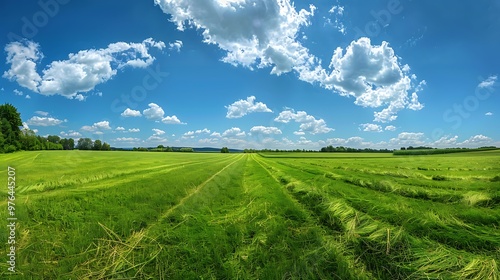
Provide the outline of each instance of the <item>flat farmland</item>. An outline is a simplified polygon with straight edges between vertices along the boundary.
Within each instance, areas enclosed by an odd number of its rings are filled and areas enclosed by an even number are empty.
[[[498,264],[500,257],[500,152],[496,151],[424,156],[393,156],[389,154],[285,153],[249,154],[59,151],[13,153],[1,156],[1,182],[7,182],[7,167],[15,167],[16,185],[16,274],[7,274],[8,232],[3,230],[0,237],[2,261],[0,277],[12,279],[348,279],[500,279]],[[7,221],[7,183],[1,190],[0,219]]]

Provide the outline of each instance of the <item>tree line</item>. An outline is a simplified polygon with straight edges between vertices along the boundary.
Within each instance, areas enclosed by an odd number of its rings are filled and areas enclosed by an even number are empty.
[[[24,150],[28,151],[41,150],[71,150],[75,149],[84,150],[112,150],[109,144],[100,140],[93,140],[89,138],[80,138],[76,144],[74,138],[62,138],[56,135],[50,135],[46,137],[38,135],[32,130],[25,128],[21,129],[22,123],[20,114],[13,105],[7,103],[0,106],[0,153],[9,153]]]

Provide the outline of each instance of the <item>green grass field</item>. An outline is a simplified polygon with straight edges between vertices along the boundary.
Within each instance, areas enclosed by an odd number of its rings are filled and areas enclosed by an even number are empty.
[[[500,279],[500,151],[473,152],[460,154],[394,157],[390,154],[307,154],[295,153],[245,154],[61,151],[42,151],[1,155],[1,183],[0,217],[7,225],[7,166],[15,167],[16,173],[16,275],[7,271],[8,231],[3,229],[0,238],[2,259],[0,266],[0,279]]]

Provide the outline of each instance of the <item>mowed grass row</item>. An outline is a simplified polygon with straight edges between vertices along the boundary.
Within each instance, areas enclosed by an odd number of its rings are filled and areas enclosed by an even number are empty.
[[[2,165],[15,167],[18,186],[16,215],[19,220],[16,237],[18,275],[8,275],[5,261],[0,266],[0,278],[35,279],[500,279],[497,261],[500,257],[499,205],[491,202],[499,183],[492,179],[498,171],[499,155],[490,153],[473,156],[467,154],[466,159],[448,155],[410,158],[349,156],[316,158],[309,156],[300,159],[298,154],[263,157],[258,155],[230,154],[47,151],[18,153],[2,156]],[[469,204],[464,198],[468,192],[486,194],[487,198]],[[440,172],[450,169],[445,181],[436,181],[424,172]],[[451,185],[462,181],[477,182],[468,190],[465,184],[455,187]],[[0,211],[0,219],[6,219],[6,211]],[[0,242],[6,244],[6,235],[1,235]],[[447,196],[458,197],[454,200],[440,199]],[[6,255],[6,248],[2,247],[0,254]],[[459,174],[469,179],[458,180]],[[6,188],[0,194],[7,197]],[[423,191],[426,195],[411,195]],[[5,171],[0,179],[6,181]],[[0,205],[6,207],[6,198]]]
[[[89,164],[95,172],[105,173],[109,170],[123,170],[134,171],[132,175],[126,175],[115,177],[104,177],[100,180],[87,182],[68,189],[47,190],[40,193],[17,193],[16,198],[16,216],[18,220],[16,240],[18,258],[16,268],[21,274],[19,278],[34,276],[43,279],[68,278],[77,264],[85,262],[89,256],[85,253],[99,238],[107,238],[109,229],[123,240],[156,222],[166,210],[174,206],[194,188],[241,156],[235,155],[218,155],[200,154],[195,156],[164,153],[152,154],[125,153],[84,153],[79,156],[82,166],[77,165],[72,174],[79,174],[84,177],[91,175],[85,171],[85,164]],[[29,160],[18,155],[23,154],[34,162],[41,158],[51,158],[53,166],[41,165],[41,169],[45,169],[45,181],[55,181],[68,171],[64,161],[59,160],[61,155],[44,152],[32,160],[33,153],[24,153],[14,154],[15,158],[7,160],[8,164],[16,167],[16,178],[24,178],[28,185],[37,177],[29,174],[28,169],[37,173],[37,164],[29,165]],[[168,168],[151,172],[151,160],[157,164],[173,164],[177,162],[196,161],[200,164],[179,164],[179,169]],[[2,276],[7,272],[6,263],[2,261]],[[0,242],[6,244],[7,236],[2,234]],[[2,210],[0,218],[5,220],[7,212]],[[5,245],[2,250],[2,255],[7,254]],[[101,160],[91,163],[92,159]],[[18,181],[18,188],[23,188]],[[7,175],[3,173],[2,178]]]
[[[317,163],[303,159],[287,159],[286,161],[267,158],[263,161],[274,175],[294,196],[315,213],[321,223],[344,235],[347,248],[353,247],[359,249],[360,257],[377,277],[395,279],[410,277],[419,278],[451,278],[499,279],[497,261],[499,259],[498,208],[475,208],[470,205],[437,203],[433,201],[404,197],[394,193],[382,192],[346,182],[344,176],[355,179],[358,173],[332,175],[322,168],[310,169],[311,164]],[[340,164],[355,166],[359,169],[366,168],[362,158],[349,160],[330,161],[332,166]],[[480,221],[470,224],[466,221],[459,219],[457,214],[468,217],[470,222],[476,218]],[[379,164],[395,164],[388,159]],[[429,158],[429,162],[441,159]]]
[[[96,257],[75,270],[76,274],[90,279],[114,277],[118,278],[159,279],[349,279],[369,279],[364,272],[345,260],[341,252],[324,237],[324,230],[316,224],[306,211],[285,193],[280,185],[258,164],[252,159],[246,156],[214,177],[172,210],[167,212],[159,222],[146,229],[135,233],[127,240],[120,240],[111,233],[110,238],[100,240],[92,251],[96,251]]]

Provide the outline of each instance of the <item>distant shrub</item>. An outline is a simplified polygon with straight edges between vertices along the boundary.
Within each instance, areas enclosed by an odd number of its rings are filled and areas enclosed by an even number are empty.
[[[496,176],[490,179],[492,180],[489,181],[494,182],[499,182],[500,180],[500,176]]]
[[[439,181],[445,181],[446,179],[446,177],[441,175],[434,175],[432,178],[432,180]]]

